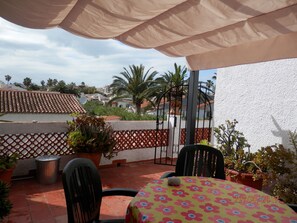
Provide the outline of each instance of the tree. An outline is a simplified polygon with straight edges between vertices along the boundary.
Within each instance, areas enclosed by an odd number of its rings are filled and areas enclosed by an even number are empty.
[[[5,79],[7,82],[7,84],[9,84],[9,80],[10,81],[12,77],[9,75],[5,75]]]
[[[117,76],[113,76],[114,79],[111,85],[113,93],[117,95],[116,97],[111,100],[112,101],[122,98],[131,98],[133,103],[136,107],[137,114],[140,114],[141,109],[141,105],[145,99],[150,101],[153,94],[152,87],[155,85],[154,78],[157,73],[157,71],[150,72],[152,68],[151,68],[145,72],[145,68],[142,64],[139,66],[134,66],[136,65],[129,66],[129,70],[126,68],[124,68],[124,71],[120,73],[123,77]]]
[[[155,80],[157,84],[154,91],[156,95],[156,100],[162,99],[161,98],[167,90],[171,89],[166,96],[168,101],[170,105],[171,113],[179,114],[181,106],[182,106],[182,99],[186,91],[186,89],[183,85],[186,81],[187,72],[187,68],[184,66],[178,65],[174,62],[174,72],[170,71],[166,72],[160,77]]]
[[[52,83],[54,87],[55,86],[58,84],[58,80],[57,79],[53,79]]]
[[[181,65],[176,65],[178,64],[174,63],[174,72],[168,71],[169,72],[165,72],[165,74],[160,77],[156,79],[156,82],[163,87],[178,86],[183,84],[187,75],[187,69],[185,66],[181,67]]]
[[[50,77],[47,81],[47,85],[48,87],[52,87],[53,85],[53,81]]]
[[[32,79],[28,77],[26,77],[23,81],[23,83],[26,87],[28,89],[32,82]]]

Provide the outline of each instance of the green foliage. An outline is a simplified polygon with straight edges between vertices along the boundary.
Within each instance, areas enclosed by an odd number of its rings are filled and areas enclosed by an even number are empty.
[[[285,148],[282,144],[277,144],[273,146],[269,146],[261,148],[255,155],[255,160],[261,164],[258,165],[262,165],[266,166],[268,174],[268,179],[271,188],[271,192],[273,195],[287,203],[297,204],[297,152],[296,143],[297,145],[296,136],[296,131],[292,132],[290,130],[289,135],[290,141],[293,148]]]
[[[226,119],[225,124],[222,124],[217,127],[214,128],[214,134],[216,138],[219,145],[219,149],[224,153],[222,154],[229,156],[233,154],[237,154],[242,157],[242,150],[246,148],[249,148],[250,146],[247,141],[242,132],[240,132],[236,130],[236,126],[238,122],[235,118],[233,121],[227,120]]]
[[[136,112],[140,115],[141,105],[145,100],[150,101],[153,96],[154,92],[151,88],[155,85],[154,78],[157,73],[156,71],[150,72],[151,68],[145,72],[145,68],[143,65],[137,66],[133,65],[128,67],[130,69],[124,68],[124,71],[120,73],[123,76],[113,76],[114,79],[111,85],[112,90],[116,97],[111,100],[111,102],[118,99],[127,98],[131,98],[133,103],[136,107]]]
[[[3,219],[3,218],[9,214],[12,207],[12,203],[8,200],[9,190],[9,186],[4,182],[0,180],[0,223]]]
[[[16,153],[13,153],[9,154],[4,154],[0,156],[0,170],[4,170],[9,169],[15,166],[19,157],[20,156]]]
[[[214,128],[214,134],[217,140],[218,146],[224,156],[225,167],[229,169],[238,171],[240,173],[253,173],[254,180],[264,177],[262,175],[262,170],[254,158],[256,155],[250,152],[250,146],[247,141],[242,132],[236,130],[236,126],[238,122],[235,118],[233,121],[226,120],[225,124],[221,124],[216,128]]]
[[[117,107],[110,107],[104,106],[98,102],[94,101],[90,101],[83,105],[83,106],[89,115],[106,116],[112,115],[121,117],[121,120],[155,120],[156,118],[155,116],[149,115],[141,115],[127,111],[126,109]]]
[[[67,142],[70,147],[76,152],[91,153],[102,153],[105,157],[110,159],[116,155],[116,153],[113,149],[116,143],[115,139],[113,137],[113,130],[111,126],[106,123],[103,118],[93,116],[83,115],[79,115],[72,121],[68,122],[69,129],[68,130],[68,135]]]

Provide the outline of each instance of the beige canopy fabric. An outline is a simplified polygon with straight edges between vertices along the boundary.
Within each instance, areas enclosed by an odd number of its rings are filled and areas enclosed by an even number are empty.
[[[197,70],[224,67],[233,65],[297,57],[297,0],[157,0],[0,0],[0,16],[9,21],[25,27],[40,29],[59,27],[75,34],[89,38],[104,39],[112,38],[134,47],[141,48],[153,48],[169,56],[186,57],[190,70]]]

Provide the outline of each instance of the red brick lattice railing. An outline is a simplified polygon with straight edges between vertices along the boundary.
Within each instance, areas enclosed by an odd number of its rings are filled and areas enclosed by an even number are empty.
[[[66,140],[67,136],[65,132],[55,133],[40,133],[18,134],[0,134],[0,156],[7,153],[12,152],[16,152],[21,156],[18,158],[22,159],[35,158],[41,155],[51,154],[54,155],[68,155],[73,154],[73,150],[68,147]],[[143,148],[149,148],[157,146],[165,146],[168,144],[167,139],[168,134],[168,130],[160,130],[156,132],[156,130],[127,130],[125,131],[115,131],[114,136],[117,141],[117,143],[114,150],[119,151],[136,149]]]
[[[208,140],[211,133],[211,129],[207,128],[196,128],[195,131],[195,143],[199,143],[202,139]],[[184,128],[181,129],[180,140],[180,144],[183,145],[185,144],[186,134],[186,129]]]
[[[57,155],[68,155],[74,152],[68,148],[66,141],[66,133],[64,132],[56,133],[40,133],[18,134],[6,134],[0,135],[0,156],[7,153],[12,152],[16,152],[21,156],[18,158],[23,159],[34,158],[39,156],[48,154]]]
[[[167,129],[165,130],[133,130],[119,131],[115,131],[115,135],[114,136],[117,142],[116,147],[115,145],[115,150],[119,151],[135,149],[144,148],[149,148],[157,146],[157,147],[161,146],[165,146],[168,145],[168,131]]]

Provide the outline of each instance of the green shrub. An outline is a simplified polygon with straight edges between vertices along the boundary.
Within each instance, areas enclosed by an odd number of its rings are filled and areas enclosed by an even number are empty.
[[[9,190],[9,186],[4,182],[0,180],[0,223],[3,219],[3,218],[9,214],[12,207],[12,205],[10,201],[8,199]]]
[[[145,115],[147,114],[141,115],[139,115],[135,113],[130,112],[123,108],[117,107],[109,107],[101,105],[99,102],[90,101],[85,104],[84,107],[88,114],[92,115],[103,116],[107,116],[112,115],[121,117],[121,120],[156,120],[156,117],[151,115]]]

